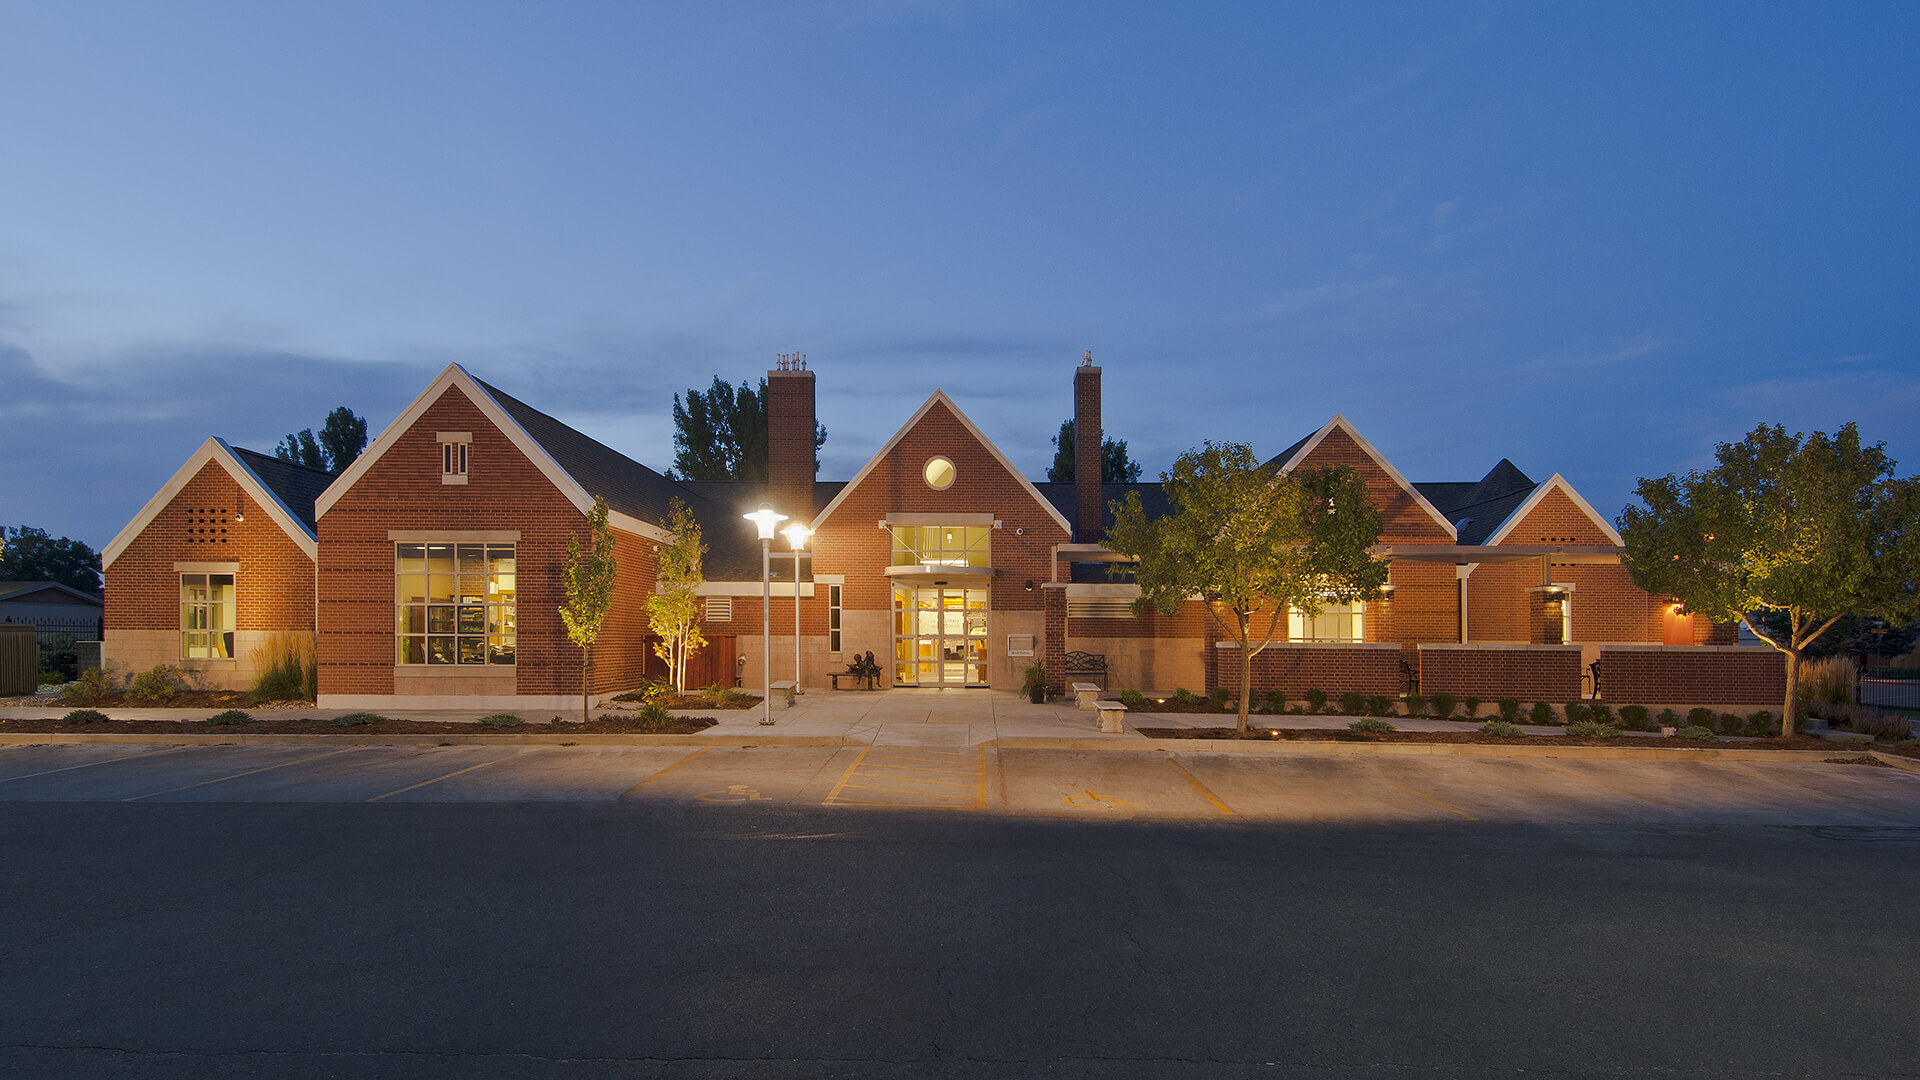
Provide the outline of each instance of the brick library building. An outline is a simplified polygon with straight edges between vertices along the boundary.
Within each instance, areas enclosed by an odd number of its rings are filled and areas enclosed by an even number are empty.
[[[1114,502],[1137,490],[1149,511],[1169,508],[1159,483],[1100,483],[1102,369],[1086,361],[1071,369],[1077,481],[1037,484],[1015,466],[959,404],[937,389],[851,479],[815,478],[815,371],[785,361],[767,375],[769,466],[766,482],[681,482],[634,461],[450,364],[346,469],[334,475],[207,439],[105,549],[104,660],[132,671],[163,663],[196,671],[208,686],[250,687],[258,651],[275,635],[312,635],[321,707],[559,709],[579,704],[584,666],[559,617],[569,536],[582,535],[596,496],[607,501],[619,567],[614,599],[595,648],[587,692],[604,699],[664,673],[644,611],[676,498],[691,510],[704,534],[702,648],[689,662],[688,684],[757,686],[769,678],[824,692],[871,653],[880,690],[1014,690],[1037,659],[1058,691],[1071,669],[1113,691],[1238,688],[1236,648],[1195,598],[1174,615],[1133,613],[1138,588],[1110,572],[1118,557],[1102,545]],[[1286,620],[1284,637],[1254,657],[1254,689],[1397,695],[1407,690],[1560,703],[1587,697],[1662,706],[1750,707],[1776,704],[1784,690],[1779,654],[1738,645],[1732,625],[1711,625],[1631,583],[1616,530],[1558,473],[1538,482],[1506,459],[1475,480],[1411,482],[1341,415],[1270,457],[1277,470],[1344,464],[1359,472],[1382,516],[1390,582],[1381,598]],[[762,504],[813,530],[798,555],[776,538],[768,587],[751,512]],[[770,624],[771,671],[761,670],[763,613]]]

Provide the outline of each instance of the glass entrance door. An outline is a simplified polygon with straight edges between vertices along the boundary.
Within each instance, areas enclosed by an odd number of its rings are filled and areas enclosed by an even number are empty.
[[[895,670],[893,680],[895,686],[958,687],[987,686],[987,590],[949,587],[897,587],[894,592]]]

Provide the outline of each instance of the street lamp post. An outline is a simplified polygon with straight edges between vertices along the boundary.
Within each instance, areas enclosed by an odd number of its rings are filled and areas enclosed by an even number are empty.
[[[800,569],[801,552],[813,530],[797,522],[780,531],[788,538],[794,559],[795,655],[795,694],[801,693],[801,662]]]
[[[770,634],[770,542],[778,522],[787,519],[785,515],[776,512],[764,501],[755,512],[742,516],[756,523],[762,548],[763,614],[763,718],[759,723],[768,727],[774,723],[771,713]]]

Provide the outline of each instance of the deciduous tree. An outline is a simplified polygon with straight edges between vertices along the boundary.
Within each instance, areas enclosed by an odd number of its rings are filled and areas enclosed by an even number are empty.
[[[0,581],[52,581],[97,596],[102,592],[101,557],[83,542],[64,537],[54,538],[42,529],[22,526],[9,530],[0,526]]]
[[[1135,572],[1142,594],[1135,609],[1175,613],[1186,600],[1200,598],[1209,616],[1238,644],[1241,686],[1237,725],[1244,732],[1250,711],[1252,659],[1283,634],[1289,608],[1312,618],[1326,606],[1376,598],[1387,577],[1387,563],[1369,552],[1379,539],[1382,524],[1361,477],[1349,467],[1300,469],[1285,474],[1263,467],[1246,444],[1208,444],[1182,455],[1161,478],[1174,512],[1149,520],[1136,491],[1114,505],[1117,520],[1106,536],[1106,547],[1137,560]],[[1255,617],[1264,612],[1264,627]]]
[[[604,498],[597,495],[587,521],[591,547],[584,551],[578,534],[569,535],[563,582],[567,601],[558,609],[570,639],[583,650],[582,720],[589,719],[588,699],[592,651],[602,624],[611,604],[617,573],[613,536],[608,523],[608,507]]]
[[[684,398],[676,393],[673,406],[675,457],[672,474],[681,480],[765,480],[768,476],[767,380],[760,380],[758,391],[745,381],[736,389],[716,376],[707,392],[689,389]],[[815,421],[815,450],[826,440],[826,428]]]
[[[700,528],[685,504],[676,497],[670,500],[668,527],[670,539],[659,551],[656,592],[645,600],[650,629],[661,639],[653,646],[657,655],[668,664],[670,680],[675,689],[685,693],[688,656],[707,644],[699,628],[700,602],[696,589],[704,580],[702,569],[703,546]]]
[[[1721,623],[1737,619],[1786,657],[1786,686],[1782,717],[1794,718],[1800,663],[1809,646],[1846,615],[1907,621],[1920,609],[1920,477],[1897,478],[1883,443],[1863,447],[1855,424],[1849,423],[1834,434],[1790,435],[1780,425],[1759,425],[1740,442],[1719,444],[1713,469],[1638,481],[1640,506],[1625,507],[1619,522],[1625,549],[1622,559],[1639,588],[1676,599],[1687,610]],[[1753,618],[1756,612],[1778,612],[1779,620]]]

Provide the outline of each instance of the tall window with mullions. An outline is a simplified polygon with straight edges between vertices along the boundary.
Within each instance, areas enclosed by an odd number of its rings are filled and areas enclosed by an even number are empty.
[[[397,663],[404,665],[512,665],[515,661],[515,546],[510,543],[426,543],[397,543],[395,563],[397,633]]]

